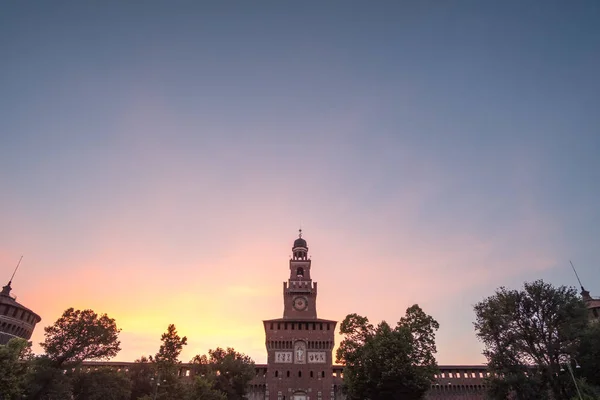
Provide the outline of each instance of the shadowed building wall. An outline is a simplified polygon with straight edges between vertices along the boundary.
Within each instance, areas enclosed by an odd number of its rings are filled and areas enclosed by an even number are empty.
[[[11,281],[0,291],[0,344],[6,344],[11,339],[15,337],[23,338],[29,340],[37,323],[42,320],[39,315],[17,302],[15,297],[10,295],[11,289]]]

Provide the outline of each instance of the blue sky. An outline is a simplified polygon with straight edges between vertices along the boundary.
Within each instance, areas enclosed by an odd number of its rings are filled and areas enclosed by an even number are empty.
[[[281,315],[281,283],[287,276],[287,261],[297,228],[302,224],[313,256],[314,278],[320,283],[319,316],[340,320],[351,311],[395,322],[415,302],[440,321],[438,362],[448,364],[484,362],[472,326],[472,306],[501,285],[520,287],[523,281],[541,278],[555,284],[576,285],[568,260],[573,260],[587,289],[599,296],[600,178],[600,3],[593,1],[542,1],[220,2],[151,2],[119,2],[9,2],[0,11],[0,222],[0,261],[7,280],[22,253],[25,257],[13,286],[21,301],[41,314],[47,326],[69,306],[88,307],[115,316],[123,329],[124,350],[118,358],[126,360],[157,351],[159,336],[171,322],[192,339],[184,357],[229,344],[264,362],[264,339],[260,321]],[[41,341],[43,332],[39,327],[33,341]]]

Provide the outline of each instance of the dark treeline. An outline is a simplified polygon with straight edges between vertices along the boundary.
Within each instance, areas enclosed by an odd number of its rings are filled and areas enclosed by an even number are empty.
[[[155,400],[241,400],[246,393],[248,382],[254,377],[254,363],[249,357],[237,352],[233,348],[209,350],[208,355],[197,355],[191,360],[194,370],[194,380],[184,382],[178,378],[179,356],[188,339],[179,336],[174,325],[169,325],[166,332],[162,335],[160,348],[154,356],[143,356],[135,362],[128,373],[118,372],[109,368],[99,368],[89,372],[79,368],[84,360],[108,360],[120,352],[119,332],[115,320],[104,314],[100,316],[91,310],[75,310],[67,309],[53,325],[45,328],[45,340],[41,344],[45,354],[34,356],[31,351],[30,343],[23,339],[14,338],[6,345],[0,347],[0,400]]]
[[[255,375],[254,361],[231,348],[209,350],[207,355],[196,355],[190,362],[193,370],[192,379],[179,379],[178,372],[181,352],[188,339],[179,335],[175,326],[170,324],[161,338],[161,344],[156,354],[139,357],[126,374],[103,367],[90,372],[79,368],[84,360],[109,360],[120,351],[119,332],[115,320],[90,310],[75,310],[70,308],[52,325],[45,328],[45,338],[41,345],[45,354],[33,355],[28,341],[14,338],[6,345],[0,346],[0,400],[155,400],[242,400],[247,395],[248,385]],[[573,288],[555,287],[542,281],[524,284],[523,290],[511,290],[503,287],[474,306],[476,335],[482,341],[490,375],[487,379],[487,398],[494,400],[600,400],[600,322],[591,318],[585,303]],[[337,351],[337,361],[345,366],[343,392],[348,400],[372,400],[423,399],[439,373],[435,357],[436,350],[435,337],[439,324],[416,304],[408,308],[394,327],[383,321],[374,327],[366,317],[350,313],[339,326],[343,338]]]

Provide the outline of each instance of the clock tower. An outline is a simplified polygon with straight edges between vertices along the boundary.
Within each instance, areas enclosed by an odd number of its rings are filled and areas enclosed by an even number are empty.
[[[289,262],[290,276],[287,282],[283,282],[284,312],[284,318],[291,319],[313,319],[317,318],[316,308],[317,286],[317,282],[313,283],[311,277],[311,261],[308,257],[308,249],[307,242],[302,237],[302,232],[300,229],[299,236],[294,242],[292,250],[292,257]]]
[[[311,261],[308,255],[308,246],[300,231],[299,237],[294,241],[289,267],[290,273],[288,281],[283,283],[283,293],[284,307],[283,318],[267,320],[263,321],[265,331],[268,356],[266,378],[265,400],[333,400],[335,396],[332,373],[333,350],[336,321],[317,318],[316,302],[317,292],[317,283],[311,280]]]

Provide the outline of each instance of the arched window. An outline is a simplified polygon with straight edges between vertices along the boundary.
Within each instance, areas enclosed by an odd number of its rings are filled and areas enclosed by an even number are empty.
[[[298,267],[296,273],[298,278],[299,277],[304,277],[304,269],[302,267]]]

